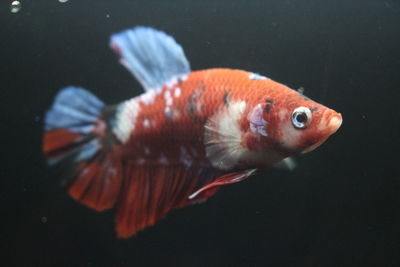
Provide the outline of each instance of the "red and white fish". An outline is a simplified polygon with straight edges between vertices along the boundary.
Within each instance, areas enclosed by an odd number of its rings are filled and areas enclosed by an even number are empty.
[[[316,148],[340,127],[342,118],[340,114],[269,78],[247,71],[228,69],[212,69],[192,71],[181,47],[173,38],[160,31],[147,27],[137,27],[111,36],[111,46],[120,57],[120,61],[138,80],[145,90],[143,94],[116,105],[107,106],[86,90],[75,87],[67,87],[58,94],[45,119],[44,152],[50,164],[58,167],[67,178],[70,195],[79,202],[100,212],[116,206],[116,230],[119,237],[127,238],[164,217],[169,211],[194,203],[202,202],[214,194],[220,186],[242,181],[259,169],[266,169],[294,154],[307,152]]]

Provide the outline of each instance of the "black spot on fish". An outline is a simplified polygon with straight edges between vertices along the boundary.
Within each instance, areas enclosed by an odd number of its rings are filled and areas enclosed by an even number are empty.
[[[229,105],[231,101],[231,92],[229,91],[227,92],[225,92],[223,96],[223,101],[226,106],[230,106]]]
[[[194,93],[189,96],[187,109],[188,109],[189,114],[194,114],[198,112],[198,102],[204,93],[204,92],[206,88],[204,84],[202,82],[198,87],[194,89]]]
[[[304,95],[305,90],[304,87],[301,87],[297,89],[297,92],[302,95]]]
[[[187,110],[189,114],[190,115],[194,115],[197,111],[196,105],[195,102],[189,101],[187,106]]]
[[[203,117],[196,116],[194,117],[193,118],[194,123],[199,125],[203,125],[205,124],[207,119]]]
[[[204,84],[202,82],[195,90],[194,88],[194,93],[189,96],[188,99],[187,105],[186,107],[188,114],[196,124],[201,124],[205,123],[205,119],[200,117],[200,115],[202,108],[202,99],[204,92],[206,88]]]
[[[271,109],[274,103],[274,101],[270,99],[268,99],[264,102],[266,102],[265,110],[267,113],[270,112]]]
[[[199,114],[200,110],[199,110],[201,107],[198,102],[199,95],[195,93],[194,93],[190,96],[189,97],[187,106],[187,110],[188,114],[195,124],[201,124],[205,123],[204,119],[200,118]]]
[[[304,95],[305,90],[304,87],[301,87],[296,90],[301,96],[302,96],[305,101],[307,101],[311,99],[309,98],[308,97]]]
[[[195,93],[194,93],[190,95],[188,99],[187,110],[189,114],[189,115],[193,115],[197,113],[197,101],[198,95]]]
[[[107,125],[111,126],[111,128],[115,127],[116,123],[116,115],[119,111],[119,105],[114,105],[110,106],[107,106],[103,108],[102,112],[102,116],[106,122]]]
[[[196,125],[197,124],[204,124],[206,121],[206,119],[200,116],[199,111],[195,102],[189,102],[187,106],[187,110],[190,117]]]
[[[311,112],[315,112],[319,110],[318,109],[317,107],[313,107],[312,109],[311,107]]]

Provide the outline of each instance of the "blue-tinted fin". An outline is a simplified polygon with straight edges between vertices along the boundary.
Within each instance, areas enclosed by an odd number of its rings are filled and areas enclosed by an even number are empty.
[[[70,86],[61,90],[56,97],[52,106],[46,114],[45,117],[45,128],[46,132],[50,132],[54,130],[63,130],[80,135],[79,139],[83,141],[82,136],[90,136],[92,130],[101,115],[104,105],[96,96],[82,88]],[[65,153],[61,153],[56,157],[49,158],[48,162],[52,165],[60,161],[71,153],[76,153],[75,161],[78,162],[91,158],[100,149],[100,141],[92,135],[90,138],[85,138],[85,142],[77,142],[75,139],[76,144],[72,146],[73,145],[67,143],[67,148],[69,145],[69,149],[65,149]]]
[[[88,133],[93,124],[95,123],[99,116],[104,105],[98,98],[89,92],[81,88],[72,86],[62,89],[56,97],[51,109],[46,113],[45,120],[45,130],[47,131],[60,128],[67,128],[69,131],[77,133]]]
[[[78,201],[99,211],[111,208],[118,198],[122,177],[122,170],[118,155],[114,152],[117,148],[118,143],[112,131],[111,123],[116,113],[117,107],[107,107],[95,96],[82,88],[74,87],[67,87],[60,91],[45,117],[45,131],[43,141],[43,150],[48,162],[57,172],[59,176],[64,177],[68,184],[70,195]]]
[[[183,76],[190,72],[190,65],[181,46],[170,36],[161,31],[148,27],[139,26],[132,29],[126,30],[120,33],[115,34],[111,36],[110,45],[120,57],[120,61],[136,78],[142,85],[146,91],[159,88],[175,77]]]

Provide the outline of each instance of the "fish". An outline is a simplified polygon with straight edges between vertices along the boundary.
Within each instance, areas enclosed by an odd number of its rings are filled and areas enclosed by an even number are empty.
[[[163,218],[171,211],[188,205],[204,202],[224,186],[245,180],[257,171],[263,171],[283,162],[289,162],[292,156],[312,151],[338,130],[342,123],[341,114],[308,98],[299,92],[260,74],[237,69],[219,68],[192,71],[182,47],[169,35],[159,30],[144,26],[137,26],[112,35],[110,39],[110,46],[116,53],[120,62],[139,82],[144,89],[143,93],[117,104],[107,105],[86,89],[75,86],[69,86],[59,91],[44,118],[43,151],[48,163],[66,185],[69,195],[78,202],[99,212],[115,208],[115,230],[118,238],[129,238]]]

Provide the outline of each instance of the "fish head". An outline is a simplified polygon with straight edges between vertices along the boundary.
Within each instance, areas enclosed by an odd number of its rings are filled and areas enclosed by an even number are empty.
[[[294,90],[290,90],[281,100],[276,103],[275,113],[271,114],[273,118],[275,130],[272,137],[274,144],[282,149],[294,153],[306,153],[311,151],[318,147],[340,128],[342,121],[342,115],[336,111],[314,101]]]
[[[249,148],[254,150],[263,151],[270,158],[269,163],[277,162],[296,153],[304,153],[312,151],[323,143],[327,138],[338,130],[342,123],[342,118],[341,114],[304,96],[296,91],[286,87],[281,90],[281,93],[256,104],[250,108],[247,116],[248,128],[252,138],[248,138]]]
[[[314,103],[311,107],[306,105],[292,111],[292,124],[300,130],[301,130],[304,124],[305,128],[301,133],[296,143],[293,144],[295,150],[302,153],[306,153],[312,151],[318,147],[328,139],[328,137],[335,133],[340,127],[342,123],[342,115],[334,110],[320,104]],[[310,122],[304,123],[300,122],[308,111],[311,111],[311,116],[306,118]]]

